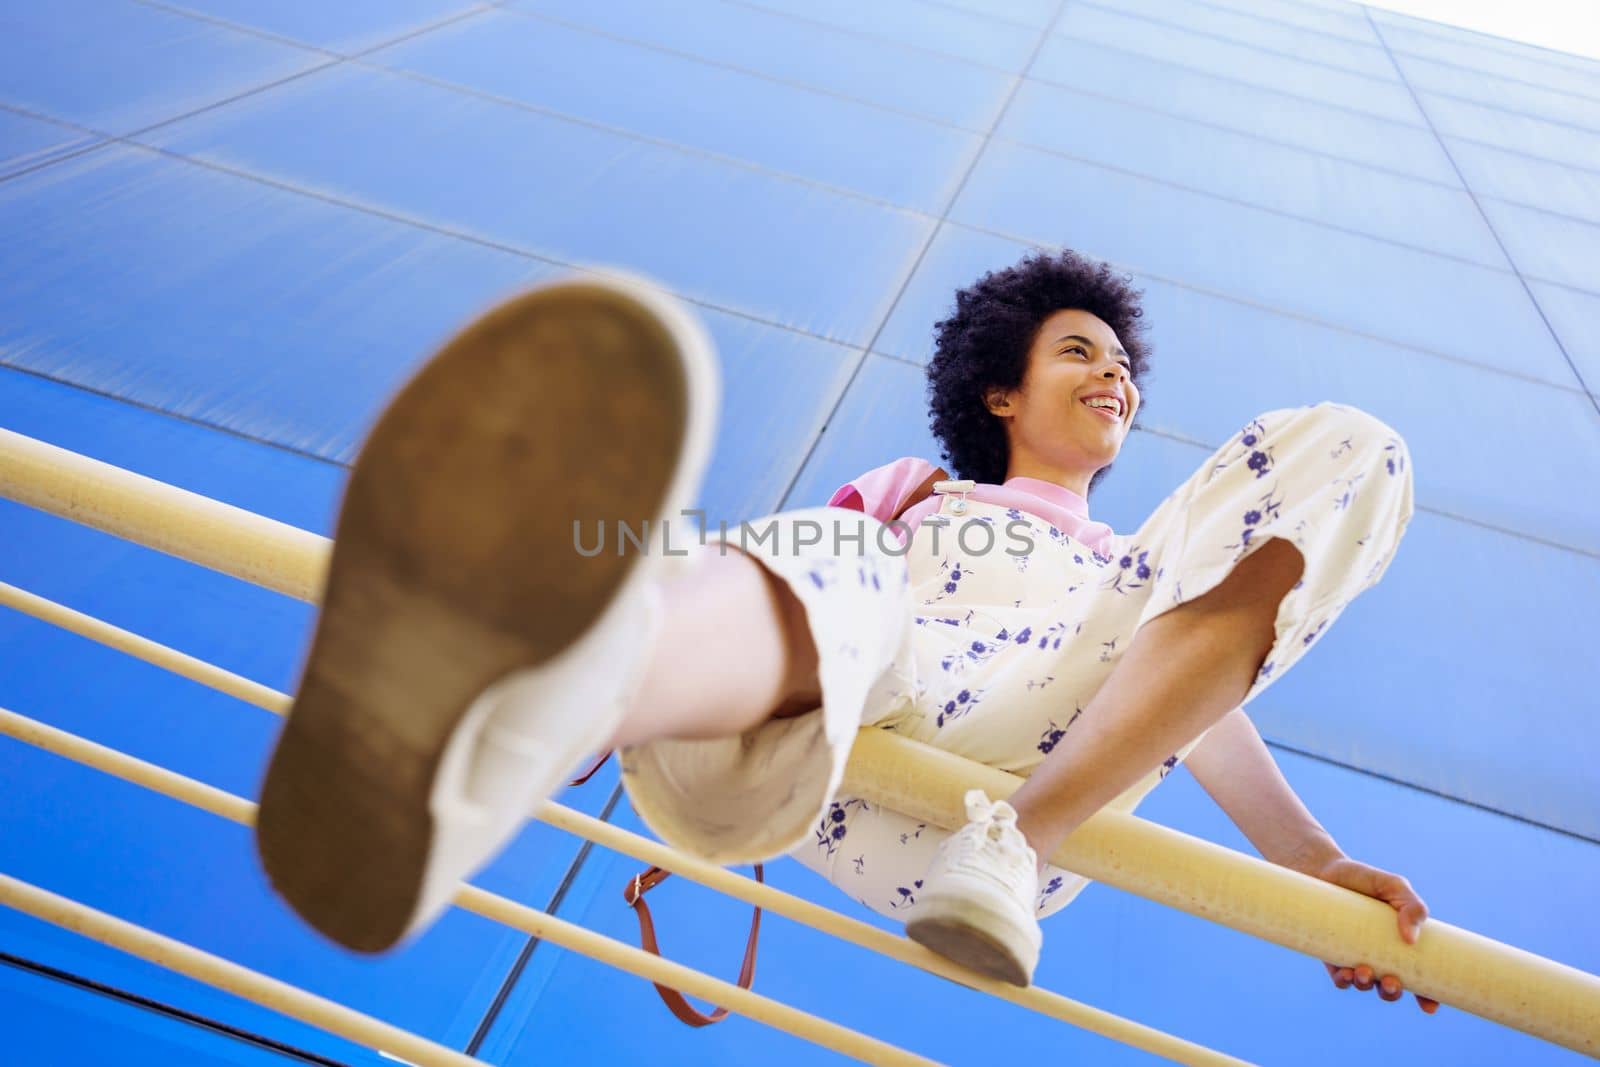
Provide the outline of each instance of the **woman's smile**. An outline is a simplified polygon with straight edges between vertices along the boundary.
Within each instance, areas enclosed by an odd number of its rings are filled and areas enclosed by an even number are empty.
[[[1103,407],[1097,407],[1090,405],[1087,402],[1079,401],[1087,410],[1109,422],[1119,424],[1122,420],[1115,410]]]

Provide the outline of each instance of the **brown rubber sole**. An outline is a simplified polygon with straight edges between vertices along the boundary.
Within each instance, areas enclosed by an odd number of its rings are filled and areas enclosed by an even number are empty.
[[[345,947],[371,953],[390,948],[413,926],[435,830],[428,803],[442,753],[464,713],[484,689],[511,671],[544,663],[576,641],[603,612],[639,558],[615,549],[617,521],[637,531],[663,514],[687,430],[689,386],[671,334],[656,317],[618,293],[575,283],[533,290],[488,312],[457,335],[406,384],[371,430],[349,478],[339,516],[328,578],[297,696],[266,773],[256,831],[259,854],[272,884],[309,924]],[[600,522],[607,532],[606,552],[584,557],[575,548],[574,520],[591,548]]]
[[[989,977],[1023,987],[1030,986],[1031,976],[1004,944],[973,927],[952,919],[930,918],[920,920],[914,919],[906,924],[906,935],[913,941],[944,957]]]

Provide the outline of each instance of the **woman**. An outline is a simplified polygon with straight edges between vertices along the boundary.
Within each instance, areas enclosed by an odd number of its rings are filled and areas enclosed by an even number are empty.
[[[491,312],[449,343],[392,402],[366,442],[345,494],[326,594],[302,684],[263,788],[257,839],[272,882],[312,924],[349,947],[378,951],[434,919],[461,879],[486,863],[585,754],[616,747],[633,807],[666,842],[726,865],[791,854],[878,912],[906,917],[908,935],[975,970],[1026,986],[1038,961],[1040,917],[1065,906],[1085,882],[1043,861],[1091,814],[1109,804],[1128,810],[1182,759],[1267,858],[1392,903],[1402,938],[1414,942],[1427,909],[1403,878],[1346,858],[1285,783],[1241,708],[1292,665],[1358,593],[1382,577],[1413,511],[1409,459],[1402,439],[1379,420],[1336,403],[1266,413],[1248,423],[1129,536],[1088,519],[1087,497],[1132,428],[1147,360],[1137,295],[1108,269],[1070,253],[1031,256],[959,293],[929,370],[933,428],[956,475],[913,456],[862,475],[820,507],[780,513],[694,538],[684,524],[710,452],[718,377],[708,341],[680,305],[621,275],[545,287]],[[953,835],[838,793],[851,743],[861,726],[884,727],[1028,778],[1008,801],[967,794],[968,824]],[[1373,988],[1371,969],[1327,966],[1337,985]],[[1381,996],[1399,999],[1399,980],[1383,975]]]

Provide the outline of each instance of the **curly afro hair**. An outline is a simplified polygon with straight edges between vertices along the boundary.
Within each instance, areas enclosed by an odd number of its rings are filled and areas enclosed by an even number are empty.
[[[1131,277],[1114,274],[1111,267],[1066,250],[1054,255],[1035,250],[1013,267],[987,273],[971,286],[955,293],[955,313],[935,324],[936,342],[928,373],[931,428],[955,477],[993,484],[1003,483],[1009,463],[1009,444],[1002,421],[986,409],[982,398],[992,387],[1015,388],[1021,385],[1031,347],[1044,320],[1061,309],[1079,309],[1096,315],[1116,332],[1130,358],[1132,379],[1142,392],[1149,356],[1139,292],[1131,287]],[[1090,489],[1111,469],[1108,465],[1091,478]]]

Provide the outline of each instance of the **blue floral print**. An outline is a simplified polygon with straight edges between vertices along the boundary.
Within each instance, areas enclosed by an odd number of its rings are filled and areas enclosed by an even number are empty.
[[[1361,472],[1347,479],[1338,479],[1335,484],[1344,487],[1344,491],[1335,498],[1333,506],[1335,510],[1344,510],[1355,500],[1357,491],[1354,486],[1365,476]]]
[[[951,565],[948,559],[941,561],[940,570],[945,573],[945,580],[938,595],[924,601],[924,604],[932,604],[955,595],[959,592],[960,584],[963,579],[971,576],[973,572],[970,567],[964,569],[961,563]]]
[[[918,879],[913,882],[911,887],[901,886],[896,888],[897,896],[889,901],[891,909],[906,909],[915,903],[915,891],[920,890],[923,884],[923,879]]]
[[[1247,705],[1291,669],[1394,557],[1413,510],[1409,455],[1399,434],[1367,414],[1335,403],[1264,412],[1219,447],[1134,530],[1079,541],[1027,511],[970,500],[968,518],[1002,524],[1023,518],[1035,533],[1032,551],[1009,566],[994,565],[1004,540],[940,534],[941,553],[876,554],[869,535],[864,559],[853,551],[836,560],[827,542],[764,562],[796,591],[814,624],[828,698],[813,728],[828,728],[809,748],[796,733],[803,720],[714,741],[642,746],[623,752],[624,778],[641,816],[662,838],[727,865],[760,860],[775,843],[876,912],[902,920],[921,894],[928,865],[947,830],[854,798],[825,794],[814,752],[825,743],[836,771],[848,757],[851,740],[862,726],[889,730],[1023,776],[1064,749],[1061,744],[1147,620],[1218,585],[1243,556],[1272,535],[1291,540],[1305,557],[1305,573],[1282,602],[1275,640],[1241,703]],[[1038,899],[1041,914],[1065,907],[1085,884],[1079,876],[1047,865]],[[1179,747],[1112,803],[1128,811],[1187,757],[1198,737]],[[750,780],[771,783],[765,808],[747,802]],[[729,760],[738,761],[737,788],[719,785]],[[710,760],[692,748],[701,744],[720,746]]]
[[[837,572],[840,562],[837,558],[821,557],[809,561],[810,565],[806,571],[806,576],[815,588],[819,590],[827,589],[837,582]]]
[[[1123,595],[1143,588],[1151,573],[1147,560],[1149,554],[1148,550],[1141,551],[1139,545],[1134,545],[1123,554],[1118,561],[1118,566],[1110,578],[1101,586]]]
[[[1039,635],[1034,643],[1037,648],[1042,649],[1059,650],[1063,638],[1066,634],[1068,629],[1068,623],[1063,620],[1050,622]],[[1082,627],[1080,622],[1073,631],[1075,632]]]
[[[1386,454],[1386,470],[1391,477],[1403,472],[1405,468],[1405,451],[1400,442],[1397,438],[1390,438],[1389,442],[1383,447]]]
[[[1042,650],[1059,650],[1061,643],[1069,628],[1069,624],[1063,620],[1055,620],[1044,625],[1042,631],[1036,636],[1031,626],[1025,626],[1010,638],[1015,645],[1032,646]],[[1071,627],[1074,633],[1080,631],[1082,626],[1081,622]]]
[[[848,833],[848,821],[850,810],[854,808],[867,809],[867,802],[860,798],[854,798],[844,802],[831,802],[828,810],[820,821],[815,831],[815,844],[818,849],[824,850],[826,856],[831,858]]]
[[[1259,526],[1275,522],[1284,503],[1284,498],[1273,499],[1279,488],[1275,486],[1271,491],[1259,498],[1258,505],[1247,510],[1242,516],[1243,526],[1239,542],[1224,546],[1231,549],[1243,549],[1251,543],[1251,539]]]
[[[1255,472],[1256,479],[1263,477],[1272,470],[1274,461],[1271,446],[1255,447],[1263,444],[1266,434],[1265,428],[1261,420],[1257,419],[1248,424],[1241,436],[1240,443],[1252,449],[1247,460],[1247,467]]]
[[[961,689],[956,695],[946,702],[937,714],[936,725],[942,727],[948,723],[967,715],[981,703],[981,693],[975,693],[968,689]]]
[[[980,666],[986,663],[1005,646],[1004,641],[998,638],[992,642],[973,639],[964,650],[945,655],[940,662],[941,670],[952,673],[963,673],[968,667]]]
[[[1058,726],[1054,720],[1048,720],[1049,725],[1042,735],[1036,747],[1042,753],[1049,754],[1071,726],[1081,715],[1083,710],[1080,706],[1074,713],[1064,726]]]

